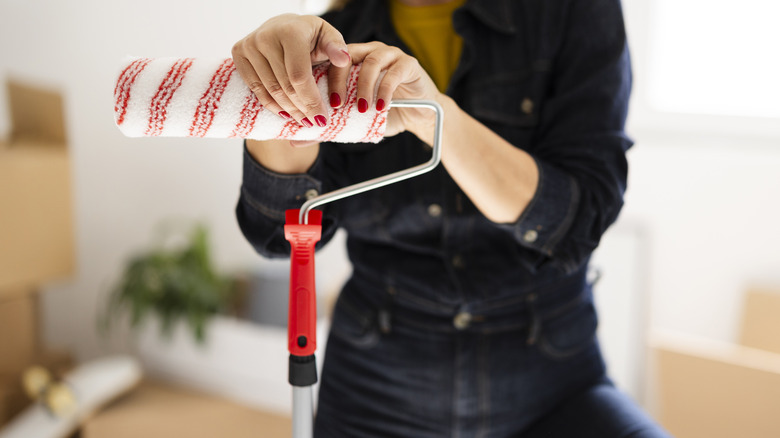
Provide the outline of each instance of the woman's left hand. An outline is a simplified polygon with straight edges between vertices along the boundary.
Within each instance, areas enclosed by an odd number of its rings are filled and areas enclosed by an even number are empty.
[[[453,100],[440,92],[430,77],[415,58],[405,54],[402,50],[377,42],[347,45],[353,63],[363,63],[357,84],[358,109],[365,111],[369,105],[387,105],[392,99],[410,99],[433,100],[441,104],[445,111],[444,137],[448,140],[442,154],[442,162],[449,174],[480,211],[490,220],[497,223],[513,223],[518,219],[536,193],[539,173],[535,159],[522,149],[514,146],[484,125],[461,110]],[[408,130],[427,143],[432,144],[435,118],[434,112],[421,108],[391,108],[385,135],[390,136]],[[347,67],[331,69],[329,80],[330,89],[334,90],[338,84],[346,88]],[[376,89],[378,93],[374,102],[373,96]],[[384,76],[379,80],[382,71]]]
[[[377,110],[382,110],[394,99],[416,99],[435,100],[441,95],[435,84],[416,59],[404,53],[401,49],[377,42],[347,45],[353,64],[363,63],[359,74],[357,87],[358,109],[376,106]],[[392,136],[404,131],[409,131],[419,135],[432,130],[434,115],[430,110],[413,108],[390,108],[385,136]],[[336,78],[335,81],[346,81],[347,69],[338,69],[343,78]],[[374,90],[378,91],[374,100]],[[384,76],[379,80],[382,71]]]

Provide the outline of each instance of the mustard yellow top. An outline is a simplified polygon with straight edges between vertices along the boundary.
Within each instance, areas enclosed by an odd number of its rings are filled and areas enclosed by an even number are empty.
[[[446,3],[427,6],[409,6],[404,4],[399,0],[389,1],[391,20],[400,39],[406,44],[423,67],[431,77],[441,92],[445,92],[459,61],[463,44],[462,38],[454,31],[452,20],[453,12],[464,4],[466,0],[452,0]]]

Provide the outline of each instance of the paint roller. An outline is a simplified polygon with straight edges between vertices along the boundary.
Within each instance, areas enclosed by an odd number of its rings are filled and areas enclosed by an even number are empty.
[[[383,137],[387,122],[387,109],[380,111],[370,109],[364,113],[357,111],[355,104],[357,97],[357,80],[361,65],[353,66],[348,76],[346,100],[344,106],[329,109],[329,123],[324,127],[304,127],[294,120],[284,118],[262,106],[240,77],[231,59],[179,58],[142,58],[135,57],[124,60],[117,79],[114,94],[115,121],[121,132],[130,137],[156,136],[173,137],[245,138],[259,140],[279,139],[324,141],[347,143],[378,143]],[[327,102],[327,63],[313,67],[313,76],[323,98]]]

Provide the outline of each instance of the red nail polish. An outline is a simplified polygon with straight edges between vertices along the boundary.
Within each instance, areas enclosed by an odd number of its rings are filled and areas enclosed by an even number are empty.
[[[385,107],[385,102],[383,99],[379,99],[377,102],[376,109],[378,111],[382,111]]]
[[[327,125],[327,121],[325,117],[322,115],[318,115],[314,117],[315,119],[316,124],[321,127],[325,127]]]
[[[285,111],[282,111],[278,113],[278,114],[285,119],[289,119],[291,118],[290,114]]]
[[[342,53],[345,53],[351,60],[351,56],[347,50],[341,50]]]
[[[332,108],[336,108],[340,106],[341,104],[341,99],[338,93],[332,93],[330,96],[330,105]]]
[[[366,99],[362,98],[361,97],[358,101],[358,110],[360,113],[364,113],[367,111],[368,107],[368,103]]]
[[[309,128],[313,126],[312,122],[307,118],[303,118],[301,121],[301,122],[305,127]]]

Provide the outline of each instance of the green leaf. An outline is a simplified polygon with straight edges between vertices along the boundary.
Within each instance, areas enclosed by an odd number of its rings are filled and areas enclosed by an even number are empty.
[[[106,309],[106,322],[126,314],[132,328],[137,329],[143,325],[150,314],[155,314],[160,320],[161,334],[166,338],[170,337],[176,322],[183,321],[188,324],[194,338],[201,343],[205,339],[208,320],[225,308],[234,295],[231,282],[215,270],[212,263],[207,228],[201,224],[191,229],[186,244],[179,247],[167,248],[162,242],[149,251],[132,258],[127,264],[117,285],[112,289]]]

